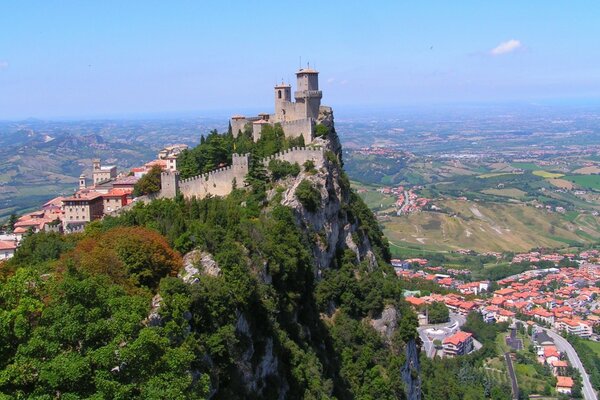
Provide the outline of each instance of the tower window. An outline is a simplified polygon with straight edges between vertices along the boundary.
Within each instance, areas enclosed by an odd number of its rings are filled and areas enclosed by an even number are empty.
[[[278,90],[278,98],[281,99],[282,97],[282,95],[281,90]]]

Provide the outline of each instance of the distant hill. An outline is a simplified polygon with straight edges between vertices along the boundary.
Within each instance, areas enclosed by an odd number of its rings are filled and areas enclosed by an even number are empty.
[[[64,122],[32,120],[16,122],[0,122],[0,221],[13,213],[19,214],[38,207],[47,200],[62,194],[69,194],[76,189],[79,175],[83,172],[90,176],[91,172],[91,159],[98,157],[105,162],[117,165],[120,171],[142,164],[155,158],[157,151],[166,145],[176,143],[197,144],[200,140],[200,136],[219,126],[223,121],[207,120],[163,121],[72,121]]]

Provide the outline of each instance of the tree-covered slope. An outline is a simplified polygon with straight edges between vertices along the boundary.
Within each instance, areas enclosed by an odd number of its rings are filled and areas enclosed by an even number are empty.
[[[339,159],[339,144],[331,121],[325,120],[317,144],[328,151],[323,165],[253,164],[247,181],[226,198],[158,200],[88,226],[84,234],[63,237],[51,234],[37,234],[27,238],[12,261],[1,265],[0,312],[0,391],[6,398],[125,399],[233,399],[238,398],[375,399],[420,398],[415,314],[403,303],[401,284],[386,261],[389,257],[388,245],[371,212],[350,189]],[[250,152],[256,157],[275,153],[290,145],[277,127],[256,145],[241,137],[212,134],[197,148],[189,151],[182,160],[189,176],[229,160],[232,152]]]

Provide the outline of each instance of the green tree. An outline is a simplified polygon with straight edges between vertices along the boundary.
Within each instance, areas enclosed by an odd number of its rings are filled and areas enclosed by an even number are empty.
[[[316,211],[321,202],[321,194],[319,190],[315,188],[311,182],[307,180],[302,180],[295,190],[295,194],[300,202],[307,210],[312,212]]]
[[[427,310],[428,312],[429,323],[434,324],[443,323],[449,321],[449,311],[446,305],[442,302],[434,302],[429,305]]]
[[[137,182],[134,187],[134,195],[139,196],[153,194],[159,192],[161,189],[161,179],[162,167],[155,165],[143,176]]]

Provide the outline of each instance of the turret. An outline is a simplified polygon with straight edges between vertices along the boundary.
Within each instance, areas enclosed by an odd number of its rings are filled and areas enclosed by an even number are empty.
[[[86,189],[86,178],[84,174],[81,174],[79,178],[79,190]]]
[[[318,87],[318,71],[308,68],[304,69],[301,69],[296,73],[297,77],[297,89],[294,94],[296,102],[304,107],[303,111],[305,117],[310,118],[317,119],[319,114],[320,102],[322,97],[322,93]]]
[[[98,158],[96,158],[92,160],[92,163],[93,171],[96,171],[101,169],[101,160]]]
[[[281,122],[286,120],[286,110],[287,106],[291,101],[291,86],[283,82],[282,83],[275,85],[274,91],[275,95],[275,121]]]

